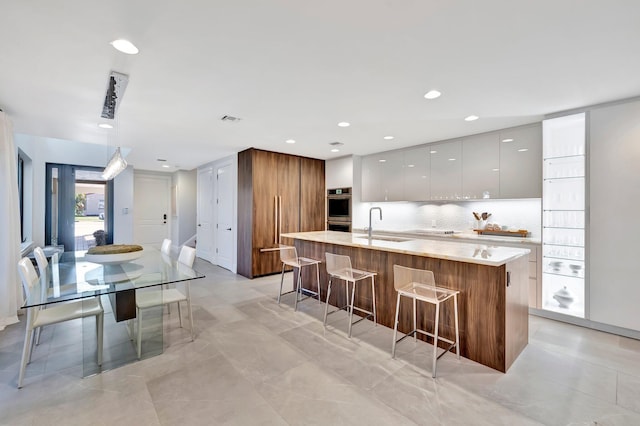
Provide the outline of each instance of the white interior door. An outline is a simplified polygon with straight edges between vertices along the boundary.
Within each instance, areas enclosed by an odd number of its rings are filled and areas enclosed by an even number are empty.
[[[213,244],[214,240],[214,232],[212,224],[214,223],[214,173],[213,168],[199,170],[198,175],[197,217],[197,242],[196,246],[197,256],[216,264]]]
[[[159,248],[164,238],[169,237],[170,186],[171,180],[170,176],[136,174],[134,178],[134,234],[133,243],[140,244],[155,245]]]
[[[233,187],[234,183],[232,163],[228,163],[221,166],[216,169],[217,209],[217,227],[216,237],[217,259],[217,264],[225,269],[233,270],[233,264],[235,248],[234,247],[234,232],[233,225],[234,221],[233,194]]]

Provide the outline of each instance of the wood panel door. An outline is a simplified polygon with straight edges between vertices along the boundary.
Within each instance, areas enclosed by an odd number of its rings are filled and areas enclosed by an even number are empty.
[[[267,274],[277,270],[278,262],[277,252],[262,252],[261,250],[267,248],[273,248],[277,246],[277,218],[278,214],[277,209],[278,181],[274,172],[278,166],[278,154],[264,151],[254,150],[252,154],[252,170],[253,200],[252,247],[251,253],[252,261],[252,276]]]
[[[326,210],[325,201],[326,197],[325,182],[325,161],[308,158],[301,158],[300,169],[300,224],[299,231],[302,232],[325,230],[326,214]]]
[[[278,220],[278,233],[298,232],[300,220],[300,157],[282,154],[277,154],[277,193],[279,205]],[[278,242],[281,238],[278,234]]]

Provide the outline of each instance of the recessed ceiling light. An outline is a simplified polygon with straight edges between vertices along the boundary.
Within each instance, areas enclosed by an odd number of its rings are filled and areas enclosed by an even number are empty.
[[[128,54],[135,54],[139,53],[139,49],[132,43],[129,41],[125,39],[119,39],[112,41],[110,44],[116,49],[121,52]]]
[[[499,171],[499,168],[494,168],[491,170],[495,172]]]
[[[416,166],[414,164],[410,164],[406,166],[409,168],[412,168]]]
[[[98,124],[98,127],[105,129],[112,129],[113,127],[113,125],[106,123],[102,123]]]
[[[526,148],[521,148],[523,149],[518,149],[518,152],[525,152],[529,150]]]
[[[435,99],[441,96],[441,92],[440,92],[436,90],[431,90],[425,94],[424,97],[427,99]]]
[[[339,122],[338,125],[340,127],[349,127],[350,125],[350,123],[348,122]]]
[[[503,139],[502,142],[505,143],[513,142],[515,140],[512,138],[505,138],[507,139]]]
[[[378,161],[382,163],[386,162],[386,159],[381,159]]]
[[[172,166],[165,164],[163,164],[162,167],[165,168],[169,168]]]
[[[292,139],[289,139],[285,141],[288,144],[292,144],[296,143],[296,141]]]
[[[478,119],[479,119],[479,117],[475,115],[471,115],[469,116],[468,116],[463,120],[468,121],[474,121]]]
[[[330,152],[335,152],[333,153],[338,152],[341,151],[337,148],[334,148],[330,150],[332,151]]]
[[[448,161],[454,161],[457,159],[453,158],[449,158]]]
[[[386,140],[390,140],[394,139],[394,136],[390,136],[391,135],[387,136],[385,136],[382,138]]]
[[[433,154],[437,153],[437,151],[435,150],[431,150],[430,153]]]

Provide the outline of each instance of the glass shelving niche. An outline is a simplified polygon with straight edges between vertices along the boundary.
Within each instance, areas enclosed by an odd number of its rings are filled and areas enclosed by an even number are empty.
[[[543,195],[542,202],[543,214],[542,223],[543,227],[542,240],[543,246],[542,275],[542,309],[579,317],[585,317],[585,191],[585,113],[545,120],[543,124]]]

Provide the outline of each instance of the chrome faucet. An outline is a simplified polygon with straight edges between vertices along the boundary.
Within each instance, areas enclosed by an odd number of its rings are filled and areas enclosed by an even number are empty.
[[[381,221],[382,219],[382,209],[379,207],[371,207],[369,213],[369,221],[368,234],[368,238],[371,239],[372,237],[372,211],[375,210],[379,210],[379,217]]]

